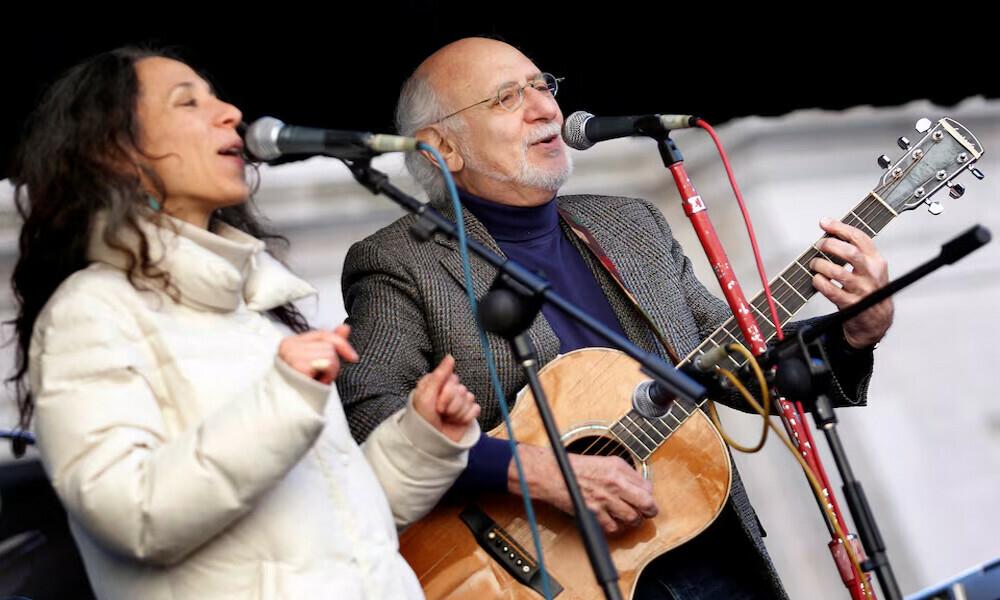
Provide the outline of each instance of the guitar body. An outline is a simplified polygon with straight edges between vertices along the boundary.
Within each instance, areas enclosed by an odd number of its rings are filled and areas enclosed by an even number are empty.
[[[731,459],[717,430],[701,411],[695,411],[646,461],[641,461],[611,434],[608,427],[631,410],[631,397],[636,385],[647,379],[635,361],[619,351],[590,347],[561,356],[544,367],[539,375],[566,448],[582,454],[621,454],[652,483],[659,514],[636,528],[608,539],[611,555],[619,573],[621,590],[630,598],[641,570],[655,557],[692,539],[713,522],[726,502],[731,482]],[[532,557],[536,554],[521,498],[505,492],[442,502],[432,513],[406,530],[400,538],[401,552],[418,576],[428,599],[538,599],[542,595],[517,580],[493,557],[483,549],[470,527],[460,518],[460,513],[472,505],[482,510],[511,541]],[[562,589],[559,599],[596,599],[605,597],[595,580],[573,518],[546,504],[535,503],[546,568]],[[518,441],[541,446],[549,445],[531,393],[525,390],[510,415]],[[508,437],[503,425],[489,433],[496,437]]]

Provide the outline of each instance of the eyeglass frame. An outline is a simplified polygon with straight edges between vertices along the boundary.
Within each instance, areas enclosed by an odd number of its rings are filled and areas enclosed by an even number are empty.
[[[434,122],[440,122],[459,114],[467,110],[488,102],[494,101],[508,112],[514,112],[523,105],[525,96],[525,88],[530,87],[540,79],[547,82],[546,76],[551,78],[553,89],[547,85],[547,89],[553,98],[557,95],[560,83],[565,80],[565,77],[555,77],[552,73],[542,72],[535,78],[527,82],[523,85],[519,85],[515,82],[512,84],[517,88],[518,100],[516,105],[511,108],[507,108],[500,99],[501,92],[508,87],[511,83],[505,83],[499,86],[494,94],[490,97],[472,104],[445,116]],[[541,91],[536,88],[536,91]]]

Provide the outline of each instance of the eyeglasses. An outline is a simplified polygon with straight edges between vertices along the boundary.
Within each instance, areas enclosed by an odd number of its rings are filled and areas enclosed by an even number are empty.
[[[465,107],[438,120],[440,122],[471,108],[490,102],[494,102],[509,112],[515,111],[522,105],[524,100],[525,88],[532,87],[538,92],[555,97],[558,91],[559,85],[565,78],[557,78],[549,73],[542,73],[523,85],[512,82],[501,85],[495,95]]]

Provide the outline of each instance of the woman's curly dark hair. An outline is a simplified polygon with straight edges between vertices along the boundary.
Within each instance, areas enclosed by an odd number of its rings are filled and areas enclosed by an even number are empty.
[[[95,214],[103,210],[107,221],[104,242],[130,256],[127,276],[134,287],[143,288],[138,278],[159,283],[173,293],[168,274],[160,270],[150,256],[150,245],[139,229],[140,219],[159,218],[150,210],[149,191],[142,182],[150,182],[157,198],[164,198],[163,184],[152,168],[138,157],[148,157],[139,146],[140,128],[136,113],[140,89],[135,63],[145,58],[163,57],[181,60],[173,50],[125,47],[99,54],[71,68],[51,86],[29,118],[17,152],[11,179],[16,184],[15,203],[23,222],[19,240],[19,257],[12,275],[12,287],[19,310],[13,323],[17,342],[17,360],[14,374],[7,381],[15,385],[21,428],[29,427],[34,405],[26,380],[30,342],[37,317],[58,286],[71,274],[86,267],[88,238]],[[265,230],[251,201],[215,212],[210,226],[222,221],[270,244],[288,241]],[[291,303],[271,310],[271,315],[299,334],[310,328],[304,317]],[[130,250],[125,239],[139,239],[138,251]]]

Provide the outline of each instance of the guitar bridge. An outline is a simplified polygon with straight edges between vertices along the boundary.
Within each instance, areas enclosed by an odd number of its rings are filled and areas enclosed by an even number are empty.
[[[478,544],[518,582],[536,591],[539,595],[543,595],[542,576],[537,561],[500,526],[477,506],[469,506],[461,512],[460,517],[472,533]],[[556,596],[563,591],[562,586],[548,573],[552,595]]]

